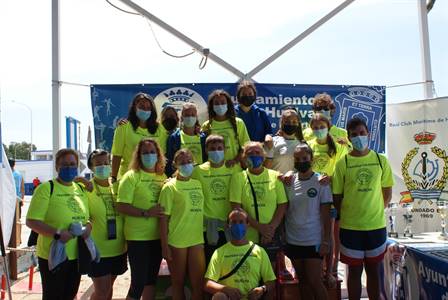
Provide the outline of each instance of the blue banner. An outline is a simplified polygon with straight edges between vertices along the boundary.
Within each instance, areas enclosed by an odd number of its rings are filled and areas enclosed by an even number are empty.
[[[265,110],[270,118],[275,133],[283,108],[293,106],[298,110],[302,120],[302,124],[306,125],[312,115],[312,106],[313,98],[316,94],[325,92],[332,96],[337,108],[332,120],[337,126],[345,128],[347,121],[353,117],[359,117],[364,119],[368,125],[370,132],[370,148],[380,152],[384,152],[385,142],[385,86],[357,86],[323,85],[275,84],[256,84],[257,92],[256,104]],[[207,83],[203,84],[135,84],[113,85],[91,85],[91,91],[92,109],[94,122],[96,146],[110,151],[112,142],[114,130],[119,119],[127,117],[130,102],[137,92],[144,92],[154,97],[156,106],[159,113],[164,106],[171,105],[180,111],[184,102],[194,102],[198,107],[199,119],[202,124],[207,118],[207,97],[215,89],[224,89],[232,95],[234,102],[237,87],[237,83]]]

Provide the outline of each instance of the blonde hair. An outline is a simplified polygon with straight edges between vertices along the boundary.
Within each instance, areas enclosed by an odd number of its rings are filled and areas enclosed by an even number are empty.
[[[141,159],[142,152],[142,148],[144,144],[149,143],[153,145],[156,149],[158,159],[156,165],[156,169],[163,169],[165,168],[166,160],[164,155],[158,143],[153,139],[149,138],[145,138],[140,141],[136,147],[131,160],[129,168],[130,169],[137,171],[141,170],[143,166]]]
[[[177,160],[178,159],[180,155],[185,154],[189,155],[192,159],[193,157],[192,153],[189,149],[185,148],[183,148],[179,150],[174,154],[173,161],[173,165],[175,165]]]
[[[243,148],[243,157],[247,157],[247,152],[249,148],[254,147],[258,147],[262,150],[263,156],[266,156],[265,153],[262,143],[254,141],[250,141],[246,143]]]

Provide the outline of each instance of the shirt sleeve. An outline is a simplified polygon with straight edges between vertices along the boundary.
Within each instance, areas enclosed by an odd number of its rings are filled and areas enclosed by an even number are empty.
[[[345,163],[346,165],[345,157],[343,157],[337,162],[335,167],[335,171],[332,178],[332,193],[335,194],[343,194],[344,190],[345,177],[346,167]]]
[[[119,125],[115,130],[113,140],[111,153],[115,156],[123,156],[126,134],[125,135],[126,127],[127,124],[122,124],[124,125]]]
[[[276,280],[276,277],[273,270],[268,256],[266,252],[263,248],[259,247],[261,251],[261,270],[260,268],[261,273],[261,277],[263,281],[263,283]]]
[[[383,188],[390,187],[392,187],[394,184],[394,179],[393,175],[388,159],[384,156],[380,154],[379,155],[382,165],[382,173],[381,184]]]
[[[289,202],[288,201],[283,183],[277,178],[278,174],[279,173],[275,172],[275,187],[277,198],[277,204],[281,204]]]
[[[332,191],[331,190],[330,185],[320,186],[320,193],[319,198],[320,204],[329,204],[333,203],[332,195]]]
[[[265,135],[269,134],[271,135],[273,134],[272,129],[271,122],[265,110],[260,110],[262,117],[264,121],[264,133]]]
[[[240,172],[234,173],[231,178],[229,192],[229,201],[231,202],[238,203],[242,203],[242,196],[244,184],[243,183],[243,178],[244,180],[243,171]]]
[[[123,203],[132,204],[133,202],[135,188],[136,182],[135,177],[135,173],[132,171],[128,171],[119,182],[118,194],[117,201],[119,203]]]
[[[34,192],[31,201],[27,214],[27,219],[45,221],[50,199],[50,183],[46,181],[46,183],[39,185]]]
[[[171,184],[172,183],[168,182],[162,187],[159,197],[159,201],[160,205],[164,208],[164,214],[168,216],[172,215],[171,214],[172,209],[173,205],[173,192],[171,188]]]
[[[237,130],[239,143],[242,148],[246,143],[250,141],[250,138],[246,127],[244,123],[241,119],[238,118],[237,121]]]
[[[221,276],[221,264],[219,260],[219,251],[215,250],[208,265],[207,270],[204,277],[213,281],[218,282],[218,281]]]

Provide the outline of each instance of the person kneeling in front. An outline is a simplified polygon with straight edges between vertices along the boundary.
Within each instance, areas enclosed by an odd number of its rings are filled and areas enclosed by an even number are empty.
[[[230,212],[228,219],[228,225],[230,229],[231,237],[231,241],[216,250],[212,257],[205,275],[205,291],[213,295],[213,300],[230,299],[261,299],[264,295],[264,299],[273,299],[274,293],[274,287],[276,278],[271,265],[268,255],[264,249],[246,239],[246,231],[248,224],[247,213],[241,209],[235,209]]]

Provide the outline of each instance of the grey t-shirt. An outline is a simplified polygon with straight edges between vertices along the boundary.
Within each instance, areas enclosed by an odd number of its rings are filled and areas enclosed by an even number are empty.
[[[319,174],[315,173],[310,179],[304,180],[299,180],[297,171],[294,175],[294,180],[291,186],[286,186],[287,196],[289,201],[285,224],[286,232],[286,239],[289,244],[300,246],[312,246],[319,245],[321,241],[322,228],[320,216],[320,206],[323,204],[332,203],[332,197],[330,185],[323,185],[319,184],[318,179]]]

